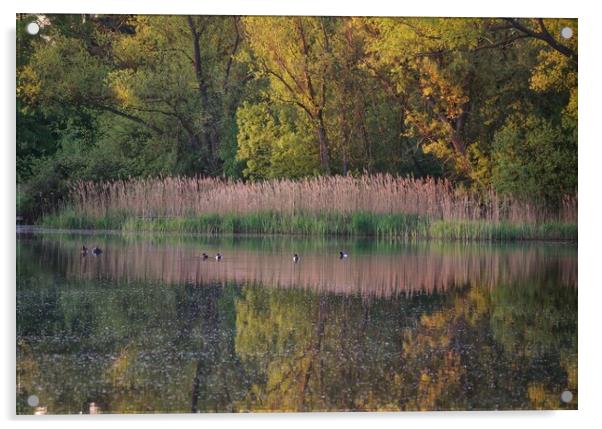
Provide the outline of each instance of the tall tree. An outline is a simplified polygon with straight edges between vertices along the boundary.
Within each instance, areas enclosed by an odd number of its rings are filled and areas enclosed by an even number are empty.
[[[308,117],[315,131],[320,157],[320,164],[323,173],[330,173],[330,149],[325,120],[325,110],[329,88],[332,83],[329,79],[329,70],[332,64],[330,41],[336,23],[335,19],[322,17],[318,18],[300,17],[243,17],[245,35],[252,52],[255,71],[259,76],[267,77],[270,83],[270,90],[266,95],[273,101],[294,105],[302,110]]]

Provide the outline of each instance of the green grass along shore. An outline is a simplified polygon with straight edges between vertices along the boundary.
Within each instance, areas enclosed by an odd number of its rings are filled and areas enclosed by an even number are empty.
[[[178,218],[139,218],[123,213],[109,213],[103,217],[92,219],[84,217],[71,210],[67,209],[43,218],[41,224],[45,227],[75,229],[108,229],[128,232],[181,233],[222,234],[277,234],[335,236],[372,236],[384,238],[473,240],[577,240],[577,224],[552,222],[537,224],[492,223],[483,221],[443,220],[432,220],[424,216],[404,214],[377,214],[365,212],[359,212],[351,214],[298,214],[291,216],[268,212],[240,214],[207,214]]]

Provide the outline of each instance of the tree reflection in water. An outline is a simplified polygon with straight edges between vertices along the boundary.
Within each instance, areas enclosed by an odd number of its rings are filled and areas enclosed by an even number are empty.
[[[26,398],[35,393],[50,414],[87,412],[92,401],[103,413],[142,412],[518,409],[577,408],[577,328],[576,249],[554,246],[428,246],[356,248],[344,268],[327,257],[332,246],[303,248],[303,261],[294,267],[283,247],[257,248],[244,243],[219,244],[226,256],[222,264],[203,265],[194,259],[201,244],[108,240],[100,245],[107,250],[101,259],[84,259],[74,250],[81,246],[79,238],[44,236],[18,240],[17,329],[17,412],[34,413]],[[570,389],[574,398],[568,405],[560,402],[560,393]],[[211,251],[211,243],[201,245]]]

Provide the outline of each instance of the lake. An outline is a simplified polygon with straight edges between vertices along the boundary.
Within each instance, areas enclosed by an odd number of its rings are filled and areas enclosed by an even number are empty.
[[[577,245],[573,243],[510,243],[412,242],[280,237],[225,237],[56,232],[24,228],[17,232],[17,369],[17,414],[159,413],[278,411],[314,411],[576,409],[578,404],[577,359]],[[79,254],[82,244],[103,248],[101,256]],[[212,258],[218,251],[225,255],[220,262]],[[293,252],[301,255],[298,264],[292,261]],[[346,251],[350,257],[341,260],[339,251]],[[200,258],[203,251],[211,256],[207,261]]]

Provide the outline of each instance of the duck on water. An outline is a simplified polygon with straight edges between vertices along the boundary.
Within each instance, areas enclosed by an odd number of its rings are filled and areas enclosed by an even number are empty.
[[[102,249],[96,246],[94,246],[92,250],[92,254],[95,256],[98,256],[103,253]],[[87,256],[89,251],[87,247],[84,245],[83,245],[80,252],[81,254],[81,256]]]

